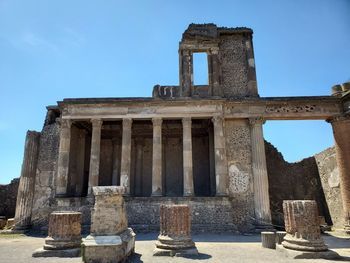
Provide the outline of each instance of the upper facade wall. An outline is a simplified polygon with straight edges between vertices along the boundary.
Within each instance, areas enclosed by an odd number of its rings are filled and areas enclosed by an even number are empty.
[[[230,28],[218,27],[214,24],[191,24],[183,34],[179,47],[179,80],[180,86],[155,86],[153,92],[153,97],[163,98],[184,97],[202,97],[206,98],[211,97],[231,98],[258,97],[252,38],[253,31],[248,28]],[[195,86],[193,82],[193,54],[197,52],[204,52],[207,54],[208,66],[208,85],[203,85]]]

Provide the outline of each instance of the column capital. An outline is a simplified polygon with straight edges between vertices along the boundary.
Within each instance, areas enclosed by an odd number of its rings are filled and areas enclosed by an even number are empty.
[[[153,127],[154,126],[161,126],[163,121],[162,118],[161,118],[155,117],[157,118],[152,118]]]
[[[218,124],[223,122],[224,119],[223,116],[214,116],[213,118],[212,116],[212,121],[214,125],[218,125]]]
[[[59,126],[62,128],[70,128],[72,123],[72,120],[70,119],[65,119],[59,118],[58,121]]]
[[[93,127],[94,128],[98,128],[102,126],[103,121],[100,119],[91,119],[90,121]]]
[[[123,121],[123,127],[125,127],[129,129],[131,128],[133,120],[131,119],[133,118],[123,118],[122,123]]]
[[[262,125],[266,122],[264,118],[260,116],[259,117],[255,117],[249,118],[249,123],[251,126],[258,125]]]
[[[341,114],[339,115],[335,115],[325,120],[327,121],[327,122],[332,124],[336,122],[346,121],[350,121],[350,114]]]
[[[192,120],[191,117],[184,117],[183,119],[182,117],[182,122],[183,126],[187,126],[192,124]]]

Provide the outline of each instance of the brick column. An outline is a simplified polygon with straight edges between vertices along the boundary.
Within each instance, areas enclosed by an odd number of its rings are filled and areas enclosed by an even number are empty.
[[[124,119],[123,119],[122,140],[122,144],[121,163],[120,184],[121,186],[125,187],[125,195],[130,195],[130,181],[131,159],[131,149],[132,119],[130,118],[126,118]]]
[[[183,129],[183,167],[184,185],[183,192],[184,196],[193,196],[194,194],[193,173],[192,150],[192,134],[191,130],[192,126],[191,118],[190,117],[186,117],[182,119]]]
[[[160,118],[154,118],[152,119],[153,125],[153,153],[152,174],[152,196],[162,196],[162,119]]]
[[[225,149],[225,141],[223,123],[224,119],[220,116],[216,116],[212,118],[214,126],[214,142],[215,164],[215,168],[216,190],[216,196],[226,196],[227,194],[228,171],[227,166],[227,161]]]
[[[60,124],[60,140],[58,156],[57,172],[56,185],[56,196],[65,196],[67,193],[67,189],[68,179],[70,150],[71,132],[71,120],[67,119],[61,119]]]
[[[252,159],[252,169],[254,181],[254,195],[255,213],[255,217],[257,221],[258,227],[269,228],[271,227],[271,215],[269,197],[268,183],[268,179],[266,163],[265,148],[263,134],[263,130],[262,126],[264,121],[261,117],[249,119],[251,130]]]
[[[30,227],[31,222],[32,206],[34,194],[36,170],[39,150],[40,138],[40,133],[33,131],[27,131],[26,139],[25,143],[24,156],[22,166],[21,174],[17,197],[15,217],[15,229],[26,229]]]
[[[340,189],[342,198],[344,214],[344,226],[346,231],[350,233],[350,115],[342,116],[337,116],[327,121],[332,125],[335,142],[336,158],[340,175]]]
[[[112,140],[113,148],[113,159],[112,178],[112,185],[116,186],[118,185],[120,180],[117,179],[119,179],[120,165],[121,164],[120,159],[120,143],[118,139],[114,139]]]
[[[92,196],[92,187],[97,186],[98,186],[99,178],[100,153],[100,149],[101,133],[102,120],[100,119],[93,119],[91,120],[92,126],[92,130],[91,147],[90,164],[89,173],[88,194]]]
[[[219,96],[220,98],[223,94],[222,95],[222,90],[220,87],[220,69],[218,53],[218,48],[213,48],[209,50],[208,57],[209,77],[209,83],[211,90],[211,94],[209,95],[215,96]]]

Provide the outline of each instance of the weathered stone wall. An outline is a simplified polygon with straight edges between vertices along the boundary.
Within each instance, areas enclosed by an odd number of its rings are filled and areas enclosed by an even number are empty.
[[[241,228],[248,228],[253,227],[249,224],[254,217],[254,199],[253,180],[251,162],[251,143],[250,128],[247,120],[226,120],[225,124],[226,150],[229,174],[228,182],[229,188],[229,194],[233,199],[232,205],[233,213],[233,222]]]
[[[306,158],[299,162],[293,163],[289,163],[285,161],[281,153],[269,142],[265,142],[265,146],[269,181],[269,189],[271,209],[272,219],[273,224],[280,226],[284,226],[284,221],[282,204],[283,200],[316,200],[320,215],[325,216],[326,221],[329,225],[332,223],[322,187],[317,164],[315,158],[313,157]]]
[[[338,166],[337,167],[335,148],[331,147],[315,155],[315,158],[317,163],[319,174],[326,200],[329,210],[334,228],[342,228],[344,225],[344,218],[343,213],[342,200],[340,192],[340,182]]]
[[[225,97],[242,97],[250,95],[247,88],[248,84],[248,70],[246,50],[245,43],[245,39],[243,35],[237,35],[222,36],[219,46],[219,58],[221,63],[222,79],[222,84],[223,93]]]
[[[56,171],[56,165],[58,156],[59,136],[59,127],[57,122],[49,122],[45,124],[41,133],[40,146],[35,183],[34,197],[32,215],[32,225],[41,225],[47,223],[48,216],[51,211],[52,213],[52,208],[49,207],[53,205],[54,187],[54,183]]]
[[[18,188],[19,184],[19,178],[15,178],[9,183],[11,184],[4,185],[0,185],[0,216],[5,216],[8,218],[10,218],[14,217],[15,213],[16,204]]]
[[[236,208],[232,207],[233,199],[226,197],[131,197],[125,197],[129,225],[136,231],[152,231],[159,230],[159,213],[160,205],[181,204],[185,204],[189,205],[191,209],[192,225],[192,231],[199,232],[205,232],[210,231],[214,232],[239,231],[247,231],[246,226],[238,225],[242,222],[235,220],[235,215],[241,208]]]

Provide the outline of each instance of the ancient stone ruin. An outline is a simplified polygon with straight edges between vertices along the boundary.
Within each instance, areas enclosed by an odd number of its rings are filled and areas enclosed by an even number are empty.
[[[336,258],[340,256],[332,251],[328,250],[328,248],[325,244],[323,238],[321,237],[319,220],[316,201],[311,200],[288,200],[283,202],[283,208],[285,216],[285,222],[286,234],[283,239],[282,246],[287,250],[281,250],[296,258]]]
[[[132,229],[127,227],[128,225],[124,201],[122,195],[125,191],[125,187],[111,186],[92,187],[92,192],[95,198],[95,204],[92,210],[90,235],[83,239],[82,248],[82,256],[83,262],[90,263],[100,262],[101,263],[115,263],[122,262],[134,252],[135,244],[135,235]]]
[[[80,212],[62,211],[56,211],[50,214],[48,236],[45,240],[45,243],[43,247],[33,252],[33,257],[75,257],[80,256],[81,236],[81,223],[82,215]]]
[[[160,233],[158,237],[158,241],[156,243],[156,248],[153,255],[156,256],[169,256],[192,255],[197,255],[198,253],[196,246],[191,237],[191,220],[190,209],[188,205],[162,205],[160,208]]]
[[[22,175],[24,180],[20,187],[17,205],[16,220],[18,227],[31,226],[36,229],[46,230],[50,213],[57,210],[75,210],[83,212],[82,225],[91,225],[91,210],[93,206],[92,189],[96,186],[121,186],[125,188],[125,204],[129,223],[134,229],[151,230],[159,227],[159,204],[182,204],[191,206],[192,228],[208,231],[233,231],[246,232],[271,228],[271,210],[268,175],[262,125],[269,120],[323,120],[331,122],[336,142],[336,153],[339,172],[342,201],[340,227],[348,229],[350,205],[350,153],[349,85],[336,85],[331,96],[287,97],[260,97],[258,91],[251,29],[242,27],[236,28],[219,27],[213,24],[190,24],[183,34],[179,46],[179,85],[156,85],[153,89],[152,97],[132,98],[67,98],[48,108],[43,130],[36,136],[38,155],[33,154],[28,158],[27,152],[35,152],[35,146],[26,148]],[[193,53],[206,53],[208,60],[208,85],[194,85],[193,80]],[[335,216],[330,208],[330,217],[336,223]],[[27,196],[31,201],[27,203],[23,196]]]

